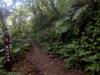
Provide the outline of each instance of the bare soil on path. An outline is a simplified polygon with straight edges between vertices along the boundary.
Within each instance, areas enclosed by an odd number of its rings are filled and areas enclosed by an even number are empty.
[[[15,66],[13,66],[15,70],[21,73],[21,75],[86,75],[84,74],[83,73],[83,72],[79,70],[75,69],[71,69],[69,70],[64,67],[64,61],[62,59],[58,58],[53,58],[49,55],[41,50],[41,49],[38,45],[33,43],[33,44],[30,50],[26,52],[21,55],[18,62],[13,65]]]

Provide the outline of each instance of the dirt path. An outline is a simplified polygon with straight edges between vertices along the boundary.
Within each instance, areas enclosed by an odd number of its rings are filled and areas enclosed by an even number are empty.
[[[20,74],[23,75],[83,75],[81,71],[73,69],[69,70],[68,70],[64,68],[64,64],[63,60],[62,60],[58,58],[52,58],[47,54],[41,51],[39,47],[35,44],[34,43],[31,49],[31,50],[21,56],[21,61],[20,61],[14,65],[14,69],[15,67],[17,71],[22,73]]]

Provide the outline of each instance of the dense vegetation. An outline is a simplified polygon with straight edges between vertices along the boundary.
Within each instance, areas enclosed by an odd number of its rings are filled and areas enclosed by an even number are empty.
[[[99,75],[100,73],[100,7],[100,1],[98,0],[94,1],[96,0],[34,0],[36,1],[30,0],[31,1],[26,0],[22,0],[20,4],[15,8],[8,18],[8,21],[11,22],[9,26],[9,30],[11,37],[12,43],[14,43],[12,50],[12,55],[13,57],[16,53],[14,55],[14,51],[18,53],[22,48],[22,46],[26,45],[25,43],[30,40],[32,39],[34,41],[40,43],[47,52],[58,57],[60,57],[64,59],[65,61],[65,66],[68,68],[79,68],[89,73],[89,75]],[[2,50],[1,46],[2,47],[0,43],[0,47]],[[20,1],[16,0],[17,1],[16,3]],[[27,41],[23,41],[27,39]]]

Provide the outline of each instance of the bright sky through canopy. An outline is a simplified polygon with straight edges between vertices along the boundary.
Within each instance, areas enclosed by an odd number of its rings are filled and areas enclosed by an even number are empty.
[[[4,1],[7,5],[8,6],[12,4],[12,0],[4,0]]]

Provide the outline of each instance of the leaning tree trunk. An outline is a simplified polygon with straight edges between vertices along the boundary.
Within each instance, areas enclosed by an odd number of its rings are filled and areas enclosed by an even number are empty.
[[[60,13],[55,6],[54,0],[50,0],[50,3],[51,7],[53,10],[57,15],[62,15]]]
[[[4,56],[4,61],[3,59],[5,69],[8,71],[12,70],[11,69],[11,65],[10,54],[10,38],[8,32],[7,26],[6,23],[6,19],[4,15],[4,12],[6,11],[2,10],[0,12],[0,17],[2,24],[2,29],[3,35],[3,39],[4,51],[3,50],[4,54],[3,52]]]

